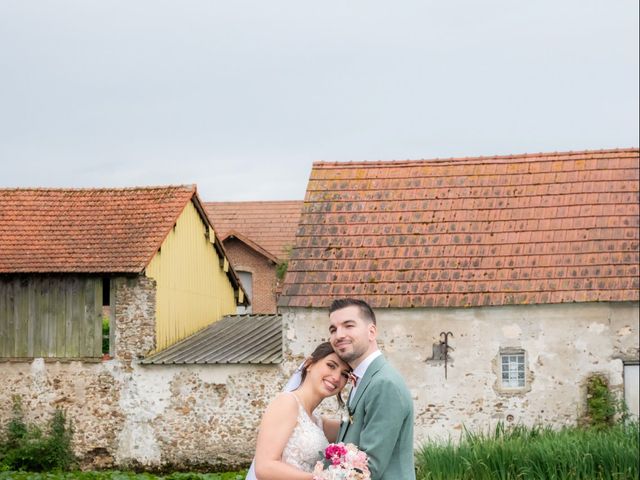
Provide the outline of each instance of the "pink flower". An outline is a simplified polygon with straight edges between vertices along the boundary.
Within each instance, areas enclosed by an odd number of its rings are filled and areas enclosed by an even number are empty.
[[[313,474],[314,480],[369,480],[371,479],[368,467],[368,458],[365,452],[359,450],[355,445],[351,444],[338,443],[336,444],[330,444],[325,450],[324,454],[325,458],[331,462],[331,465],[325,467],[322,462],[317,462]]]
[[[347,450],[342,442],[337,444],[330,444],[325,450],[325,458],[331,461],[333,465],[338,465],[342,462],[344,458],[347,453]]]

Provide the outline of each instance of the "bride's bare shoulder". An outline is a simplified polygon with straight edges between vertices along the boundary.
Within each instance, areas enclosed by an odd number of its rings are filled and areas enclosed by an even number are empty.
[[[297,401],[295,397],[292,393],[288,392],[284,392],[279,394],[273,399],[268,408],[268,410],[273,410],[282,411],[293,412],[297,411]]]
[[[290,393],[281,393],[274,398],[265,411],[262,420],[262,425],[275,425],[279,428],[292,428],[297,420],[297,402],[294,396]]]

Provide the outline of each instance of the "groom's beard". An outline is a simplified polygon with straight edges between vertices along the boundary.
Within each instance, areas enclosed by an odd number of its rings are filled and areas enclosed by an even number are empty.
[[[365,348],[366,349],[355,350],[355,349],[351,352],[346,352],[343,354],[336,352],[341,359],[346,363],[353,367],[352,362],[353,362],[358,359],[363,355],[364,355],[367,349]]]

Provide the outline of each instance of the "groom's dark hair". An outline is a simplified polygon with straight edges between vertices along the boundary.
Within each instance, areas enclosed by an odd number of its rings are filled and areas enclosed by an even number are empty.
[[[364,301],[359,299],[349,298],[345,298],[341,299],[334,299],[329,308],[329,315],[335,311],[340,310],[346,308],[350,306],[354,306],[358,307],[362,316],[365,320],[370,322],[376,325],[376,318],[374,313],[371,307]]]

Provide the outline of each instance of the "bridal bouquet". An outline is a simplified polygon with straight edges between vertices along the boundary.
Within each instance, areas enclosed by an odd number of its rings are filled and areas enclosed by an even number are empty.
[[[332,463],[326,468],[322,461],[317,462],[314,471],[314,480],[370,480],[370,473],[368,467],[368,458],[365,452],[361,451],[353,444],[333,443],[326,447],[324,454],[325,459]]]

